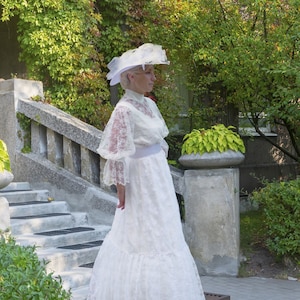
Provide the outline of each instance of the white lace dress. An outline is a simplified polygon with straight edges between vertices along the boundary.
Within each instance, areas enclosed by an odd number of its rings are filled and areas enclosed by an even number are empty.
[[[118,103],[105,129],[98,151],[107,161],[104,173],[104,180],[106,184],[114,184],[119,183],[126,184],[125,210],[117,209],[111,230],[105,239],[97,257],[94,265],[90,286],[89,300],[205,300],[197,269],[188,247],[184,239],[177,201],[169,168],[166,158],[167,145],[164,139],[169,132],[156,105],[152,100],[126,89],[125,94]]]

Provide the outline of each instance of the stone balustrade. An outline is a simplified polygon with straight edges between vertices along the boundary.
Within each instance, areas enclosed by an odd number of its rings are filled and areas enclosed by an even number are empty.
[[[43,158],[48,160],[53,164],[70,172],[75,175],[80,177],[97,186],[101,186],[100,178],[101,168],[101,157],[95,152],[100,142],[102,132],[91,126],[73,117],[50,105],[26,99],[19,99],[18,112],[31,119],[31,152]]]

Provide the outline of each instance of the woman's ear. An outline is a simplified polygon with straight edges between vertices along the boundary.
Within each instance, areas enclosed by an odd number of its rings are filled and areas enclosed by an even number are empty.
[[[127,73],[127,78],[130,83],[134,77],[134,74],[130,72]]]

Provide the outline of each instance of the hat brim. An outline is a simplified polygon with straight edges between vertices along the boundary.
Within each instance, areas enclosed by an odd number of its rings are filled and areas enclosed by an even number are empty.
[[[129,50],[124,53],[119,57],[114,57],[108,65],[110,71],[107,75],[107,79],[110,80],[110,85],[112,86],[118,84],[120,81],[120,75],[127,70],[131,69],[137,66],[149,65],[166,64],[171,63],[167,59],[166,52],[162,48],[162,46],[149,43],[141,45],[138,49]]]
[[[116,73],[110,80],[110,86],[116,85],[116,84],[120,83],[121,75],[122,73],[135,67],[139,65],[135,65],[133,66],[125,67]]]

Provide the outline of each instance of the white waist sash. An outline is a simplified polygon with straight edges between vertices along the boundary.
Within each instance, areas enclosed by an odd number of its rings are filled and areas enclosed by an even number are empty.
[[[148,156],[160,152],[161,148],[161,145],[159,144],[153,144],[153,145],[141,148],[136,148],[136,152],[132,155],[129,157],[134,158],[140,158]]]

